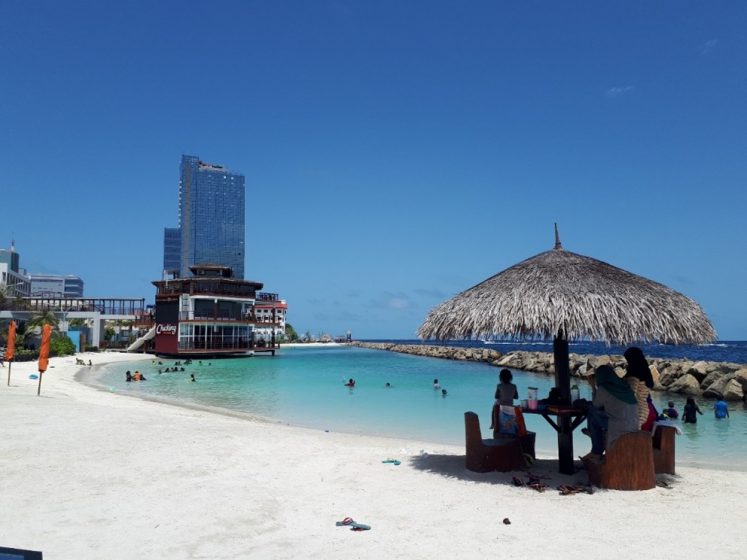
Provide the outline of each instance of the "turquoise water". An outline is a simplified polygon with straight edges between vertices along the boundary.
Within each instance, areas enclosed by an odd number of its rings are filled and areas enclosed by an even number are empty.
[[[158,367],[174,366],[174,361],[164,361],[162,366],[145,361],[111,364],[98,371],[96,383],[118,392],[235,410],[295,425],[333,431],[367,434],[458,445],[464,445],[464,412],[471,409],[479,414],[484,437],[489,437],[489,417],[499,369],[486,364],[445,360],[348,347],[316,347],[312,348],[284,348],[278,356],[196,362],[185,367],[186,372],[157,374]],[[710,409],[711,401],[703,401],[697,426],[683,425],[684,434],[677,438],[677,463],[747,470],[747,415],[742,404],[731,404],[731,419],[716,422]],[[529,429],[537,432],[537,450],[550,457],[558,452],[555,433],[540,416],[528,416],[526,420]],[[514,371],[514,379],[522,399],[526,397],[528,387],[538,387],[540,396],[546,396],[554,381],[550,376]],[[577,430],[574,442],[576,455],[586,453],[590,445],[588,439]],[[129,369],[143,372],[149,381],[126,384],[124,372]],[[672,398],[681,412],[684,398],[654,395],[657,408],[661,410],[667,399]],[[435,377],[449,393],[445,398],[431,387]],[[589,386],[580,382],[581,397],[591,398]],[[357,381],[352,391],[342,385],[351,376]],[[195,373],[197,383],[189,382],[189,373]]]

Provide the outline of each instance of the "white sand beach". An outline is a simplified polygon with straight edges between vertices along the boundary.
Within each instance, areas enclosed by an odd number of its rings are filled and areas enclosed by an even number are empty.
[[[409,441],[331,433],[256,421],[238,416],[176,406],[100,391],[75,381],[75,358],[53,358],[38,398],[30,373],[35,372],[36,362],[13,364],[11,386],[6,386],[7,367],[0,370],[0,546],[42,550],[45,559],[356,558],[743,558],[747,555],[747,538],[743,529],[747,520],[747,473],[680,468],[678,477],[669,478],[670,487],[641,492],[598,491],[593,494],[560,495],[555,486],[585,480],[584,472],[568,478],[554,473],[553,463],[539,460],[533,472],[550,476],[545,493],[510,485],[512,473],[477,474],[464,470],[464,449]],[[138,356],[111,353],[80,355],[87,362],[134,360]],[[334,523],[348,516],[373,528],[357,533]],[[401,460],[401,466],[381,462],[389,457]]]

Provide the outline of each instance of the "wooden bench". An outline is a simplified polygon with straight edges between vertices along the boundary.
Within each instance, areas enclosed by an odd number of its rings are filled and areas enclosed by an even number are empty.
[[[500,471],[504,472],[523,469],[525,465],[521,443],[519,438],[509,436],[501,438],[483,439],[477,413],[471,412],[465,412],[466,469],[476,472]]]
[[[650,432],[640,431],[624,434],[617,438],[607,451],[603,463],[599,464],[586,460],[584,464],[587,470],[590,483],[601,488],[621,490],[646,490],[656,487],[656,479],[654,465],[654,453]]]
[[[675,474],[675,443],[676,429],[671,426],[666,426],[660,425],[655,427],[652,439],[655,470],[655,474]]]

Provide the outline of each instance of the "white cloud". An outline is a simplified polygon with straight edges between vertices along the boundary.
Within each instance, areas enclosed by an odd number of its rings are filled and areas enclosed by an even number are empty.
[[[631,85],[625,86],[614,86],[606,90],[606,95],[613,98],[630,92],[630,91],[634,90],[635,86]]]
[[[706,55],[707,54],[712,50],[713,50],[718,42],[718,40],[716,39],[711,39],[703,43],[700,47],[700,51],[702,55]]]
[[[393,297],[388,300],[387,306],[392,309],[405,309],[410,307],[410,302],[407,298],[397,297]]]

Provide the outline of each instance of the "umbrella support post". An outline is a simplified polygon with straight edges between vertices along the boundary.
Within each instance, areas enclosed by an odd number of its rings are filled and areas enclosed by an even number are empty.
[[[553,345],[556,385],[559,390],[561,401],[570,405],[570,382],[569,349],[568,343],[565,333],[561,330],[553,340]],[[573,457],[573,430],[570,417],[559,417],[558,422],[558,428],[557,432],[559,455],[559,472],[566,474],[574,474]]]

